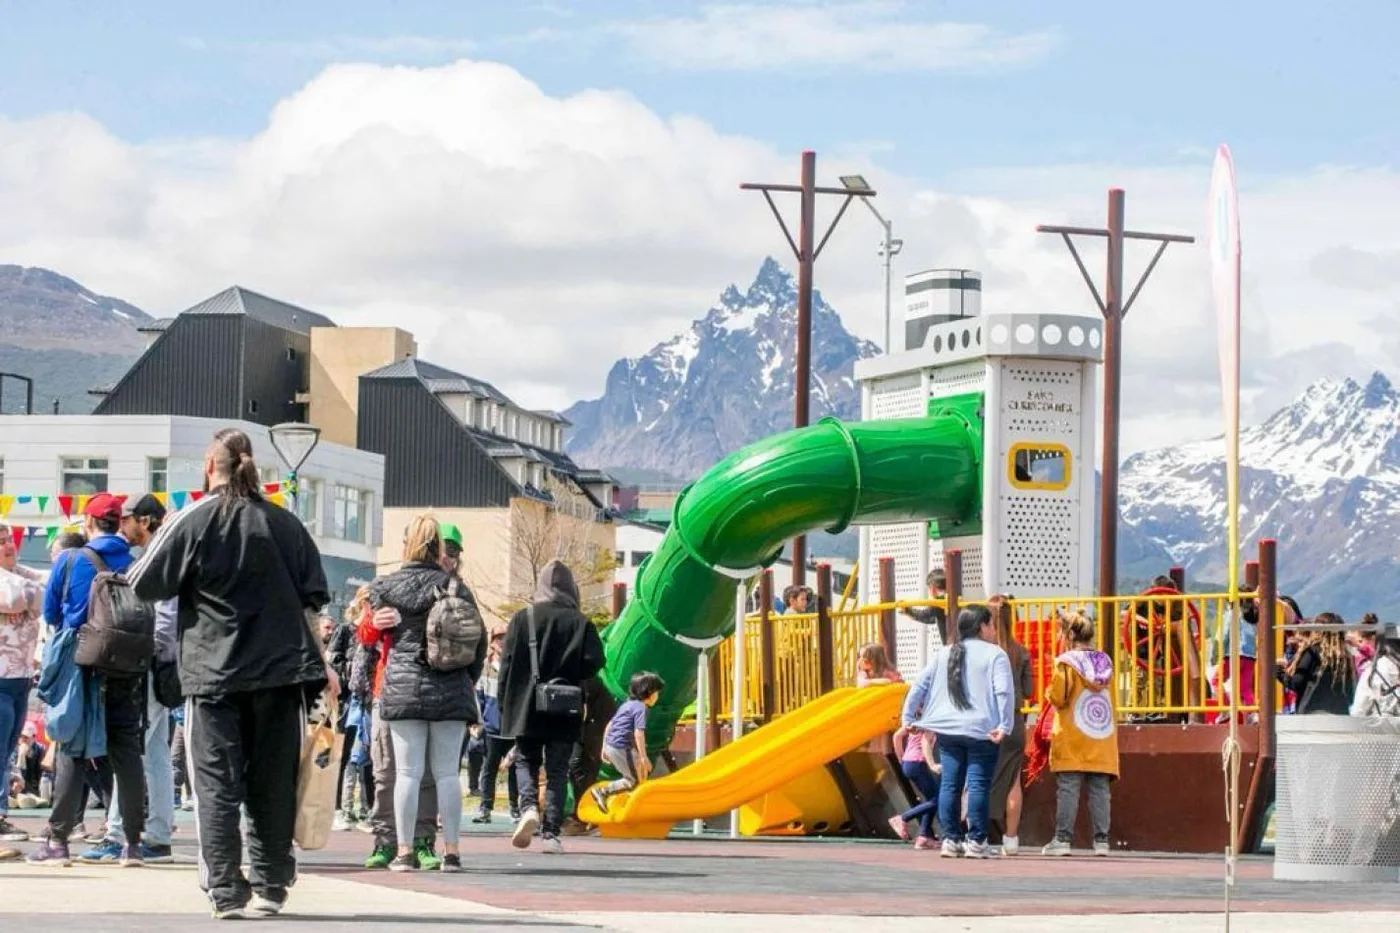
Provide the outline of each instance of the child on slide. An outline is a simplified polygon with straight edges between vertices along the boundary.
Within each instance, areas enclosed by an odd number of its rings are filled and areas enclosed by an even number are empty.
[[[646,752],[646,730],[648,709],[656,703],[664,686],[662,679],[653,672],[639,672],[632,677],[629,686],[629,700],[621,705],[609,723],[605,734],[603,753],[605,761],[618,771],[619,778],[606,785],[594,787],[590,793],[600,812],[607,813],[609,797],[632,790],[649,777],[650,761]]]

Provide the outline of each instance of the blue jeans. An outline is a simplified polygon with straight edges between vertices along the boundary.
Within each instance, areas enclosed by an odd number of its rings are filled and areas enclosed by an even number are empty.
[[[979,843],[986,842],[989,819],[989,790],[998,758],[999,746],[989,740],[939,734],[940,759],[943,773],[940,788],[939,818],[946,841],[964,842],[961,817],[961,803],[965,786],[968,794],[968,830],[966,838]]]
[[[142,753],[147,795],[146,819],[141,836],[145,843],[155,846],[167,846],[171,844],[174,815],[174,777],[170,746],[170,711],[155,699],[153,689],[147,677],[147,725]],[[114,794],[108,813],[108,840],[124,840],[124,822]]]
[[[15,753],[23,728],[28,708],[28,696],[32,681],[28,678],[2,678],[0,682],[0,775],[6,779],[6,786],[0,788],[0,818],[8,813],[9,790],[8,779],[12,771],[10,764],[11,758]]]
[[[920,820],[920,837],[935,838],[934,821],[941,803],[940,798],[940,779],[924,761],[906,761],[901,763],[902,770],[905,776],[924,799],[920,803],[901,814],[901,819],[907,822],[916,818]]]

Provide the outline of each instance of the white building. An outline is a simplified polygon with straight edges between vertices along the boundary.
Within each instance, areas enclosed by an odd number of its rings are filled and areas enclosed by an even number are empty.
[[[271,443],[267,427],[253,423],[180,416],[148,415],[0,415],[0,505],[8,506],[5,519],[11,526],[29,529],[22,556],[26,564],[44,566],[49,562],[45,540],[49,530],[79,523],[78,498],[104,491],[138,497],[148,492],[164,494],[171,508],[190,502],[190,491],[202,489],[204,454],[215,431],[232,426],[249,434],[264,483],[282,482],[286,472]],[[335,606],[343,606],[355,586],[372,579],[382,532],[384,458],[379,454],[322,441],[301,467],[297,507],[323,556]],[[68,505],[74,517],[65,516],[60,497],[74,497]]]

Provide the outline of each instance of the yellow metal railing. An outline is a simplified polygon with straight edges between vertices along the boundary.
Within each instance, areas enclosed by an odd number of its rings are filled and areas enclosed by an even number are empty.
[[[1232,676],[1233,654],[1228,638],[1230,598],[1227,594],[1152,594],[1135,596],[1011,600],[1016,638],[1029,652],[1034,689],[1025,706],[1026,713],[1038,710],[1058,653],[1058,613],[1083,610],[1097,620],[1097,646],[1114,660],[1115,698],[1120,718],[1127,721],[1209,722],[1224,718]],[[822,694],[817,614],[771,616],[773,650],[771,691],[764,690],[764,637],[759,615],[746,619],[744,714],[751,722],[777,718]],[[880,640],[881,611],[935,605],[946,608],[943,600],[921,600],[872,605],[831,614],[834,686],[854,685],[860,646]],[[733,638],[718,646],[710,664],[717,666],[718,693],[712,700],[717,717],[732,718],[733,694]],[[1271,672],[1254,665],[1251,693],[1242,694],[1238,708],[1242,715],[1257,714],[1263,689],[1276,690],[1276,710],[1282,706],[1282,694]],[[1275,625],[1276,656],[1282,656],[1282,624]],[[962,606],[982,604],[981,600],[964,600]],[[1248,674],[1248,662],[1243,663],[1242,677]]]

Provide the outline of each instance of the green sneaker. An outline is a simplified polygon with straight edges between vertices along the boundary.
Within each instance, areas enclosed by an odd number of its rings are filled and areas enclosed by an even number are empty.
[[[424,871],[438,871],[442,863],[441,859],[435,852],[431,840],[420,839],[415,841],[414,852],[418,869]]]
[[[378,870],[388,869],[396,854],[396,849],[391,845],[377,845],[364,864],[365,869]]]

